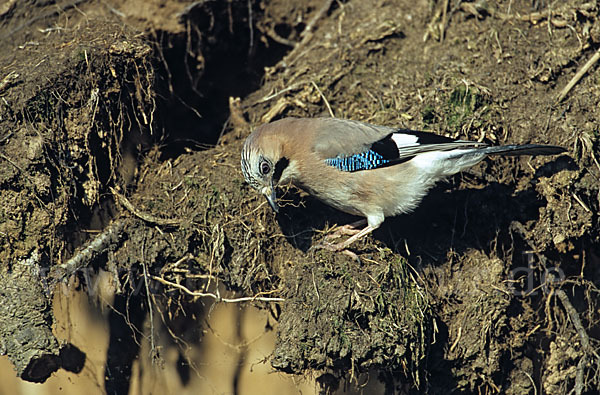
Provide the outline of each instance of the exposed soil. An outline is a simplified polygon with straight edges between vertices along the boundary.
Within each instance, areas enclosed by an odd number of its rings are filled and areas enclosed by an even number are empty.
[[[138,1],[10,1],[0,5],[0,314],[0,352],[8,356],[22,380],[42,382],[58,368],[80,372],[86,356],[52,333],[51,295],[57,288],[101,270],[110,272],[115,295],[104,387],[108,394],[128,391],[133,360],[148,356],[159,365],[163,359],[157,336],[165,336],[175,349],[202,343],[203,325],[213,303],[252,304],[269,312],[268,328],[277,331],[277,344],[265,363],[286,374],[317,377],[322,392],[359,391],[368,380],[381,380],[389,393],[593,393],[600,390],[599,323],[600,246],[599,73],[595,63],[563,97],[560,92],[600,47],[600,6],[594,1],[545,2],[505,1],[492,2],[369,0]],[[390,219],[370,237],[351,248],[360,259],[310,248],[333,226],[355,220],[292,188],[280,193],[284,205],[278,216],[244,181],[238,164],[242,142],[254,126],[287,116],[330,116],[416,129],[493,144],[534,142],[563,145],[569,153],[555,157],[493,158],[435,188],[413,214]]]

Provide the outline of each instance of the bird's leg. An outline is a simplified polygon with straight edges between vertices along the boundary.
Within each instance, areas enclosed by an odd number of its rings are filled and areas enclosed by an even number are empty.
[[[356,241],[362,238],[378,228],[368,225],[361,230],[357,232],[352,236],[346,240],[342,242],[335,244],[327,243],[323,243],[317,246],[317,248],[321,248],[326,249],[332,251],[343,251],[349,246]]]
[[[332,245],[334,251],[340,251],[344,250],[353,243],[374,231],[376,228],[369,225],[367,225],[367,226],[343,242],[336,244]]]
[[[354,236],[362,230],[361,228],[367,224],[367,220],[364,218],[355,222],[338,227],[335,231],[325,237],[325,240],[329,240],[336,239],[343,236]]]

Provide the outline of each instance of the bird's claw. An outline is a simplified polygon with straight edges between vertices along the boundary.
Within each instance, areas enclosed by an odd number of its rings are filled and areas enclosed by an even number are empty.
[[[346,255],[360,263],[360,259],[357,254],[347,249],[348,246],[346,242],[335,243],[331,243],[324,241],[310,248],[315,250],[322,249],[333,252],[338,252]]]
[[[325,236],[325,240],[330,240],[337,239],[344,236],[352,236],[359,232],[361,230],[356,228],[350,224],[347,225],[341,226],[336,228],[333,232]]]
[[[336,227],[333,232],[325,236],[325,240],[330,240],[339,238],[343,236],[353,236],[361,231],[361,227],[366,224],[366,220],[362,219],[353,223],[340,226]]]
[[[326,251],[338,252],[342,250],[346,246],[343,246],[343,243],[331,243],[327,241],[328,237],[326,237],[324,241],[320,243],[313,246],[312,248],[316,250],[321,249],[328,250]]]

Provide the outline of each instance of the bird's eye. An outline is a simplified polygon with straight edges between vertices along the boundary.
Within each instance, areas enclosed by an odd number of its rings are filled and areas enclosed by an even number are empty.
[[[268,174],[271,170],[271,168],[270,164],[266,161],[262,161],[260,165],[260,172],[264,175]]]

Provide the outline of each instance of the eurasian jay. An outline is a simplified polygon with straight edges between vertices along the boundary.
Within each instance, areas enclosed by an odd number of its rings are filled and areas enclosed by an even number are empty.
[[[489,146],[485,143],[453,139],[431,133],[374,125],[357,121],[332,118],[285,118],[259,127],[246,138],[241,154],[241,168],[247,182],[255,189],[261,192],[276,213],[279,209],[276,198],[276,187],[290,183],[302,189],[327,204],[341,211],[367,219],[340,228],[342,234],[353,235],[344,242],[324,246],[332,250],[344,250],[351,244],[379,227],[387,217],[409,212],[415,209],[428,191],[438,181],[475,165],[489,155],[550,155],[562,153],[565,149],[558,146],[530,144],[522,145]],[[357,228],[366,222],[367,226],[361,229]]]

